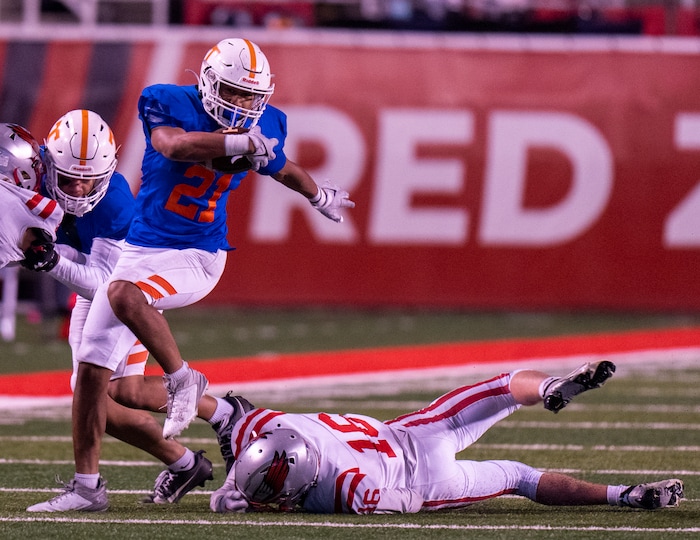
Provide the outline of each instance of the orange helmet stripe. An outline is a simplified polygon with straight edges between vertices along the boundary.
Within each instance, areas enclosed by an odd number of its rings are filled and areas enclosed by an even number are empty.
[[[80,156],[80,164],[85,166],[87,157],[88,137],[88,110],[81,110],[82,122],[82,134]]]
[[[217,47],[219,46],[213,46],[208,52],[204,60],[207,61],[208,61],[211,56],[215,53],[221,52],[219,51],[221,50]]]
[[[245,42],[248,48],[250,56],[251,62],[251,71],[249,72],[249,76],[254,79],[256,74],[257,68],[257,59],[254,46],[249,40],[244,39],[243,41]]]

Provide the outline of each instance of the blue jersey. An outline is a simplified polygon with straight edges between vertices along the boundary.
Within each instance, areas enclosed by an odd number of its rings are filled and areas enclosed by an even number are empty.
[[[212,252],[222,249],[229,249],[226,207],[229,193],[238,186],[246,172],[235,175],[220,173],[208,168],[202,162],[185,162],[169,160],[151,146],[151,131],[163,126],[178,127],[188,132],[195,131],[213,132],[221,127],[204,111],[196,86],[154,85],[144,89],[138,103],[139,115],[142,122],[146,140],[146,148],[142,165],[142,182],[137,198],[137,214],[127,237],[127,242],[141,246],[179,249],[194,248]],[[286,115],[278,109],[268,105],[258,123],[263,134],[269,138],[277,138],[279,142],[274,150],[277,157],[257,172],[264,175],[271,175],[280,171],[286,162],[283,148],[286,135]]]
[[[68,245],[85,254],[90,254],[94,238],[103,238],[117,240],[123,240],[127,234],[135,212],[135,200],[125,177],[118,172],[114,172],[110,180],[109,186],[105,195],[92,210],[80,217],[76,217],[70,214],[65,214],[63,221],[57,231],[57,243]]]

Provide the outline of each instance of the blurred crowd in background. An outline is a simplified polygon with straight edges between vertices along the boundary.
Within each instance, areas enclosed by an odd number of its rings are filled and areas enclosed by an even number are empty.
[[[163,13],[161,23],[176,25],[205,25],[274,28],[302,27],[433,31],[450,32],[509,32],[654,35],[700,35],[700,11],[697,0],[40,0],[41,22],[80,22],[89,4],[96,23],[154,23],[156,10]],[[28,4],[37,4],[32,0],[4,0],[0,9],[0,22],[7,22],[22,15]]]

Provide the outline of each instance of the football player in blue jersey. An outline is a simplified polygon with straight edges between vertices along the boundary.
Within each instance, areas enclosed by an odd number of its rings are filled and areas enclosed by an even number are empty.
[[[98,114],[87,110],[73,110],[61,117],[54,125],[41,151],[47,171],[41,183],[42,191],[58,202],[65,214],[56,234],[57,242],[49,263],[31,266],[35,270],[45,271],[78,295],[71,317],[69,341],[73,354],[73,371],[71,386],[75,385],[78,367],[77,354],[83,335],[83,328],[96,290],[110,275],[119,257],[128,230],[134,215],[135,201],[127,181],[117,170],[116,146],[112,130]],[[136,341],[111,376],[106,417],[106,432],[149,453],[169,466],[157,479],[154,491],[145,501],[159,504],[176,502],[193,488],[212,478],[212,464],[200,452],[194,452],[174,440],[163,440],[160,426],[151,415],[139,409],[144,409],[156,412],[165,405],[167,397],[161,377],[144,377],[148,353],[143,345]],[[107,503],[104,481],[98,485],[77,468],[76,476],[67,486],[66,492],[46,502],[31,506],[28,510],[33,512],[60,511],[74,507],[78,495],[82,500],[80,504],[98,510]],[[202,399],[202,416],[213,424],[229,418],[234,409],[230,398],[218,399],[205,395]],[[221,410],[218,416],[214,414],[217,407]]]

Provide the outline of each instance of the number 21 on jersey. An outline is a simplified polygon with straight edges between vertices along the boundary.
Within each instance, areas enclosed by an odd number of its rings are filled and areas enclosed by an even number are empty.
[[[228,174],[221,175],[217,180],[215,171],[205,167],[204,165],[196,164],[187,169],[185,176],[189,178],[198,178],[202,180],[199,185],[177,184],[173,189],[165,205],[166,209],[193,221],[204,223],[213,222],[216,206],[223,193],[229,188],[234,175]],[[205,199],[211,187],[216,182],[214,191]],[[199,204],[194,202],[186,202],[186,198],[199,200]],[[206,208],[202,208],[202,203],[206,203]]]

